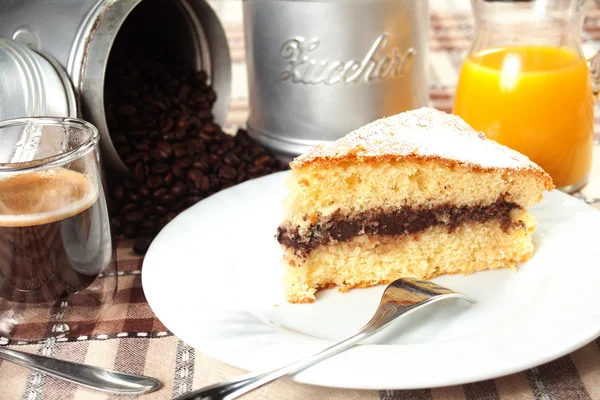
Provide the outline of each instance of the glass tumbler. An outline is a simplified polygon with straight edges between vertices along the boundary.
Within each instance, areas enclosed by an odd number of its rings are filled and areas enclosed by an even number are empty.
[[[26,340],[75,335],[89,332],[95,325],[106,308],[111,305],[116,289],[116,265],[98,151],[99,134],[94,126],[84,121],[66,118],[22,118],[0,122],[0,336]]]

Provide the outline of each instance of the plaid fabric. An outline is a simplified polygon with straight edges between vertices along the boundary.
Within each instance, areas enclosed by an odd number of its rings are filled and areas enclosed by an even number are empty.
[[[19,350],[136,373],[153,376],[161,380],[164,386],[160,391],[141,397],[145,399],[170,399],[195,389],[246,372],[204,355],[172,335],[154,315],[145,300],[140,279],[142,259],[131,251],[131,242],[121,238],[117,243],[118,251],[118,291],[115,303],[101,322],[84,335],[66,340],[49,340],[11,343],[6,340],[0,343]],[[567,356],[532,369],[502,378],[458,386],[421,390],[391,391],[363,391],[336,389],[304,385],[283,379],[247,395],[248,399],[374,399],[390,400],[411,399],[600,399],[600,340],[598,339]],[[448,112],[451,108],[455,84],[464,53],[473,34],[472,23],[467,1],[431,0],[431,104]],[[33,372],[5,361],[0,361],[0,400],[18,400],[87,400],[114,399],[118,397],[75,386],[37,372]],[[240,1],[219,1],[213,3],[225,26],[230,44],[233,63],[233,95],[228,120],[228,128],[232,129],[245,123],[247,109],[243,38]],[[590,52],[600,47],[600,6],[594,2],[585,23],[584,41]],[[591,183],[578,195],[600,210],[600,165],[596,162],[593,169]],[[596,132],[600,132],[600,113],[596,112]],[[131,397],[122,396],[118,399],[127,399]],[[594,159],[600,161],[600,153]],[[594,151],[600,152],[600,145]]]

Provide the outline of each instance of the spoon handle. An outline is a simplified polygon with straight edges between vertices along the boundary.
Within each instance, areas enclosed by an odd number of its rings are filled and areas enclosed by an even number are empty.
[[[391,303],[382,304],[369,322],[355,334],[339,341],[321,351],[286,366],[268,372],[250,373],[219,383],[205,387],[176,399],[179,400],[231,400],[251,391],[283,376],[297,372],[338,353],[367,338],[379,331],[389,323],[399,317],[433,302],[455,296],[451,294],[429,298],[419,303],[407,305],[399,305]]]
[[[159,381],[154,378],[108,370],[103,368],[86,365],[23,352],[5,348],[0,348],[0,358],[56,377],[67,381],[94,389],[117,394],[141,394],[150,392],[158,389],[161,385]]]

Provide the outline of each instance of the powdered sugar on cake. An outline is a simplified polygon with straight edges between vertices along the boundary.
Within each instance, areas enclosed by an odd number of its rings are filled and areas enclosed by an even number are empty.
[[[408,157],[440,158],[466,165],[487,169],[542,169],[524,155],[485,137],[483,133],[477,132],[459,117],[430,108],[420,108],[375,121],[362,127],[331,144],[317,146],[308,152],[296,158],[291,164],[292,168],[299,168],[317,162],[333,162],[337,159],[346,159],[350,158],[354,161],[368,161],[372,159],[400,159]]]

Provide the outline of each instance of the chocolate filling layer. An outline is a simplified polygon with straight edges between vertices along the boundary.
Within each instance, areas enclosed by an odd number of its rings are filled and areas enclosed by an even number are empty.
[[[403,208],[390,212],[384,212],[380,210],[371,210],[349,217],[337,212],[332,215],[329,220],[315,224],[311,227],[309,235],[300,236],[299,227],[291,227],[282,225],[278,228],[277,239],[280,244],[295,249],[297,254],[305,256],[316,247],[334,241],[347,241],[356,236],[365,234],[378,235],[399,235],[417,233],[434,226],[447,226],[450,232],[466,221],[485,222],[491,220],[499,220],[503,230],[507,231],[514,223],[510,217],[510,211],[521,206],[500,199],[494,203],[486,206],[468,206],[458,207],[451,205],[443,205],[428,209],[421,209]]]

